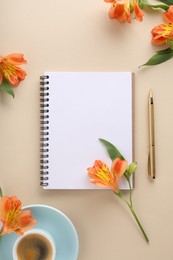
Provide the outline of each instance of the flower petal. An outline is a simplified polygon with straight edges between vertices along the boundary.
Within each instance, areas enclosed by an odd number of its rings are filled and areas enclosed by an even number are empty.
[[[24,59],[24,55],[20,53],[12,53],[14,54],[7,55],[5,58],[10,62],[16,65],[26,64],[28,62]]]
[[[141,22],[143,19],[144,13],[139,6],[136,1],[137,0],[133,0],[134,10],[135,16],[137,20]]]
[[[173,23],[173,5],[171,5],[167,11],[163,13],[163,17],[165,20],[165,21],[169,23]]]
[[[119,178],[120,177],[124,174],[128,166],[128,164],[126,160],[121,160],[120,158],[116,158],[113,162],[112,165],[111,170],[114,175],[115,176]]]
[[[30,229],[35,225],[36,221],[36,219],[32,218],[31,215],[31,211],[29,210],[23,210],[17,215],[16,220],[18,223],[18,232],[22,233]]]

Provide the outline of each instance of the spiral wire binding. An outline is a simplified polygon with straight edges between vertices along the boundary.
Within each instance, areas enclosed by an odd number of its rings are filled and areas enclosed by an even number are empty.
[[[40,185],[46,187],[44,186],[48,186],[48,182],[49,178],[48,176],[49,172],[49,165],[48,167],[49,159],[49,112],[49,80],[49,76],[43,75],[45,76],[40,76]]]

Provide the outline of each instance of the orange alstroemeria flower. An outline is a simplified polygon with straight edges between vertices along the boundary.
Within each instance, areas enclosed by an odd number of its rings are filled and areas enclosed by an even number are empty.
[[[120,158],[116,158],[112,164],[111,171],[109,168],[105,163],[99,160],[97,160],[94,162],[94,166],[87,169],[89,178],[90,178],[90,182],[99,186],[112,188],[111,189],[116,192],[118,189],[118,183],[120,178],[125,172],[127,168],[127,161],[125,160],[121,160]]]
[[[26,72],[19,67],[18,66],[18,65],[25,64],[28,62],[24,59],[23,54],[19,53],[13,53],[15,54],[11,54],[4,57],[2,56],[0,56],[0,86],[4,77],[8,82],[9,82],[11,86],[16,87],[19,85],[20,81],[25,79],[26,73]]]
[[[168,44],[173,42],[173,5],[171,5],[167,11],[163,13],[163,17],[167,23],[168,24],[160,24],[154,27],[151,32],[152,34],[152,43],[156,45],[162,45],[166,43],[168,43]]]
[[[109,11],[109,17],[112,19],[116,19],[120,22],[124,22],[125,21],[129,23],[130,23],[131,18],[129,2],[128,0],[117,0],[116,2],[115,0],[112,6]]]
[[[22,235],[24,232],[30,229],[35,225],[36,221],[35,219],[31,217],[31,211],[29,210],[22,210],[21,207],[21,201],[15,196],[10,197],[6,196],[3,196],[0,200],[0,220],[3,224],[3,225],[0,231],[0,236],[10,233],[15,232]]]
[[[109,11],[109,17],[112,19],[116,19],[120,22],[124,22],[125,21],[129,23],[131,22],[131,14],[132,10],[134,10],[135,18],[140,21],[142,21],[144,13],[143,12],[136,1],[137,0],[103,0],[106,2],[112,3],[112,5]]]
[[[171,40],[173,40],[173,24],[161,24],[153,28],[151,32],[153,37],[152,38],[152,43],[156,45],[161,45],[166,43]]]

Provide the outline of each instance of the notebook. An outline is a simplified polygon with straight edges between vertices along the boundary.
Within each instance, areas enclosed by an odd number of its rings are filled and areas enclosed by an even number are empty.
[[[111,161],[104,146],[100,143],[99,138],[105,139],[115,145],[127,160],[130,164],[133,159],[133,95],[132,72],[45,72],[41,79],[40,85],[41,141],[41,162],[40,183],[44,189],[97,189],[98,187],[90,183],[87,173],[87,168],[93,166],[95,160],[101,160],[111,167]],[[125,179],[122,178],[119,184],[120,189],[128,189],[128,185]]]

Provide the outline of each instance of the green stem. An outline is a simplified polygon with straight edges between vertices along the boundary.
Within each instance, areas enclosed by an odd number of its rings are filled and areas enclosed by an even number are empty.
[[[134,210],[131,201],[130,204],[122,194],[120,191],[116,191],[118,192],[113,192],[123,201],[124,201],[129,208],[139,228],[142,233],[142,234],[144,238],[147,243],[149,242],[149,240],[139,220]],[[132,201],[132,198],[131,199]]]
[[[124,175],[128,183],[129,187],[130,194],[130,198],[129,198],[131,206],[133,206],[132,197],[132,188],[130,178],[130,176],[127,171],[124,173]]]
[[[133,208],[132,196],[132,192],[131,183],[129,179],[128,178],[128,182],[130,189],[130,204]]]
[[[129,206],[130,206],[130,204],[122,194],[120,191],[115,191],[117,192],[114,192],[117,196]]]
[[[132,206],[130,205],[128,205],[131,212],[135,219],[138,226],[141,231],[143,236],[147,243],[149,242],[149,240],[140,222]]]

